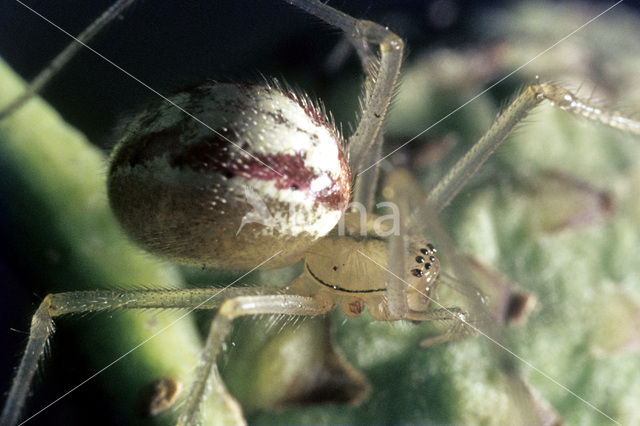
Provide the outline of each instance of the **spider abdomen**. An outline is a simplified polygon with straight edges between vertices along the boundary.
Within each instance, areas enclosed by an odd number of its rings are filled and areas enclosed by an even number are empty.
[[[126,232],[148,251],[177,262],[223,269],[250,269],[281,251],[266,267],[280,267],[295,262],[313,242],[330,231],[341,217],[349,201],[351,186],[342,140],[335,128],[322,111],[306,98],[274,85],[207,83],[173,95],[168,102],[151,106],[135,117],[112,155],[108,179],[108,191],[111,207]]]

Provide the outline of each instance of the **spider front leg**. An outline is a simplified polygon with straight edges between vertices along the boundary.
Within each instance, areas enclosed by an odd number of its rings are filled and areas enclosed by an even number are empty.
[[[355,131],[349,140],[350,162],[351,170],[355,172],[361,170],[365,163],[368,153],[375,144],[382,144],[382,139],[378,137],[387,112],[399,73],[403,54],[404,43],[398,36],[386,28],[374,22],[356,19],[340,11],[334,9],[316,0],[286,0],[290,3],[321,19],[329,24],[341,29],[351,38],[380,46],[380,63],[376,66],[367,66],[367,79],[365,86],[364,106],[361,118]]]
[[[431,234],[444,244],[447,252],[451,254],[455,251],[439,221],[436,214],[427,202],[422,202],[425,198],[421,189],[407,171],[397,170],[390,173],[386,180],[383,193],[397,208],[397,215],[400,220],[399,233],[390,237],[389,246],[389,266],[387,288],[387,301],[388,309],[393,319],[401,318],[406,320],[418,322],[433,321],[451,321],[451,326],[446,332],[421,342],[422,348],[460,339],[473,333],[469,323],[469,315],[461,306],[445,307],[436,300],[436,291],[440,282],[439,272],[431,272],[438,269],[435,256],[436,250],[433,246],[421,250],[415,259],[419,264],[409,266],[413,256],[406,241],[414,239],[425,228],[429,229]],[[409,276],[426,278],[424,282],[411,280]],[[430,273],[434,273],[433,278],[429,278]]]
[[[396,245],[389,250],[389,265],[395,265],[392,269],[393,274],[387,285],[387,292],[404,295],[405,303],[398,303],[393,299],[388,300],[389,309],[400,308],[396,313],[402,318],[413,322],[446,321],[449,327],[445,332],[425,339],[420,343],[420,347],[428,347],[465,338],[478,333],[484,334],[493,332],[503,326],[517,321],[528,314],[535,304],[535,298],[514,286],[499,275],[468,256],[460,253],[441,223],[435,210],[419,185],[408,171],[398,168],[387,176],[382,192],[398,209],[402,231],[400,235],[391,237],[390,245]],[[413,259],[403,241],[427,234],[429,238],[439,249],[430,248],[430,253],[424,256],[423,261],[429,261],[433,258],[443,256],[449,264],[455,266],[454,275],[438,271],[435,279],[428,280],[426,284],[412,281],[418,272],[427,278],[434,269],[421,270],[422,263],[407,266]],[[436,290],[443,288],[442,284],[450,290],[456,290],[441,300],[446,300],[446,306],[436,299]]]

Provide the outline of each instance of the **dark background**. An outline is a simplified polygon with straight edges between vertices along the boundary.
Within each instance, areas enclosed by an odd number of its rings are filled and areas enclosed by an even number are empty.
[[[336,43],[338,31],[323,24],[283,2],[273,1],[202,2],[192,1],[178,3],[140,1],[125,12],[124,16],[113,23],[91,43],[94,48],[161,93],[167,93],[207,79],[238,80],[257,80],[261,75],[281,77],[311,92],[319,92],[334,79],[344,78],[344,74],[325,72],[327,56]],[[83,51],[42,93],[68,120],[87,133],[90,139],[103,146],[112,145],[111,132],[119,119],[156,96],[88,51]],[[463,44],[473,40],[474,17],[485,4],[471,1],[340,1],[331,2],[332,6],[358,17],[365,17],[388,26],[406,39],[410,50],[426,46]],[[0,54],[25,78],[30,79],[70,41],[67,37],[17,3],[5,2],[0,11]],[[77,2],[70,1],[52,2],[32,1],[29,5],[72,34],[77,34],[113,2],[107,1]],[[349,76],[360,77],[355,66]],[[502,2],[485,2],[497,8]],[[352,60],[348,65],[358,65]]]

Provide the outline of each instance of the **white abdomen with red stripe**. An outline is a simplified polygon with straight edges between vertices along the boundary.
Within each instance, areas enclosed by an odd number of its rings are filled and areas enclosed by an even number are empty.
[[[135,117],[112,155],[108,179],[108,192],[112,209],[127,233],[148,251],[177,262],[221,269],[249,269],[281,251],[266,267],[278,267],[294,263],[319,238],[325,235],[337,224],[350,200],[351,184],[342,138],[322,110],[308,99],[278,85],[256,84],[209,83],[189,88],[169,98],[197,120],[167,102],[153,105]]]

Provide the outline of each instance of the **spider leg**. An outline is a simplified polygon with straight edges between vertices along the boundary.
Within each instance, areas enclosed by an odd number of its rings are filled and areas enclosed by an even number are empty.
[[[408,252],[406,239],[408,227],[407,221],[409,217],[410,207],[410,199],[409,188],[403,185],[401,180],[392,178],[387,181],[382,194],[397,208],[397,218],[393,219],[399,222],[399,232],[394,234],[389,237],[388,252],[388,266],[386,284],[386,294],[387,308],[389,312],[389,319],[394,320],[403,319],[408,311],[406,273],[407,273],[406,262],[406,257]],[[393,177],[398,176],[394,173],[391,173]]]
[[[31,382],[38,366],[38,362],[42,357],[45,351],[48,340],[54,330],[53,322],[48,307],[48,298],[45,298],[33,317],[32,320],[29,339],[25,352],[22,357],[21,361],[0,418],[0,425],[5,426],[17,424],[19,415],[24,406]]]
[[[371,212],[374,206],[376,191],[379,180],[380,170],[380,159],[382,155],[383,137],[382,132],[380,132],[375,143],[367,153],[365,159],[365,164],[371,164],[370,168],[366,171],[357,175],[357,179],[354,185],[354,191],[352,204],[358,203],[363,206],[367,212]]]
[[[384,140],[383,129],[378,132],[375,142],[366,153],[363,164],[368,166],[366,173],[358,173],[354,187],[354,191],[352,203],[358,203],[365,207],[365,211],[372,211],[374,206],[376,191],[378,185],[380,173],[380,162]],[[358,55],[363,69],[367,77],[364,87],[365,92],[364,97],[368,96],[375,81],[373,77],[377,74],[377,70],[379,59],[375,52],[371,50],[369,45],[361,40],[346,36]],[[359,172],[359,170],[354,169],[354,171]]]
[[[409,312],[405,318],[416,321],[451,321],[451,327],[444,333],[425,339],[420,342],[420,346],[424,348],[433,346],[462,339],[474,334],[474,330],[468,327],[468,314],[459,307],[451,307],[447,308],[440,308],[424,312]]]
[[[33,317],[27,347],[23,355],[0,418],[0,425],[5,426],[16,424],[23,408],[35,373],[46,349],[47,343],[54,331],[53,318],[66,314],[105,311],[121,309],[171,309],[175,308],[194,309],[216,309],[225,298],[242,296],[248,294],[257,295],[278,294],[282,289],[267,287],[231,287],[226,289],[216,288],[125,291],[81,291],[50,294],[45,297]]]
[[[481,166],[500,144],[523,119],[537,106],[545,100],[554,106],[578,116],[633,134],[640,135],[640,121],[624,116],[622,113],[597,106],[587,100],[581,99],[563,87],[545,83],[528,86],[507,108],[495,121],[482,138],[471,147],[465,156],[456,163],[445,177],[443,177],[429,195],[428,200],[438,211],[442,210],[455,196],[470,177],[474,175]]]
[[[351,38],[379,46],[380,56],[380,62],[375,66],[367,66],[367,82],[362,115],[355,132],[349,139],[350,170],[357,171],[361,170],[367,159],[367,154],[375,144],[379,144],[382,140],[377,138],[386,115],[401,66],[404,44],[400,38],[388,29],[376,23],[365,20],[358,20],[319,1],[313,0],[288,0],[286,1],[300,8],[332,25],[341,29]]]
[[[8,116],[23,105],[29,99],[40,92],[73,57],[93,39],[102,29],[119,16],[130,6],[136,1],[134,0],[119,0],[105,11],[76,37],[35,77],[24,92],[6,106],[0,110],[0,121]]]
[[[227,299],[222,304],[210,327],[210,329],[202,356],[195,375],[195,380],[182,407],[182,411],[177,424],[182,426],[195,424],[199,407],[204,397],[212,372],[215,372],[216,361],[224,342],[232,327],[233,320],[243,316],[265,314],[279,314],[299,316],[313,316],[320,315],[329,311],[335,307],[335,301],[328,297],[324,297],[322,292],[312,296],[302,296],[294,294],[286,294],[243,296]],[[221,381],[217,381],[218,386],[224,386]],[[302,276],[300,280],[306,280]]]
[[[434,300],[427,294],[422,295],[429,299],[430,309],[425,312],[418,312],[407,309],[406,304],[397,303],[397,298],[389,295],[405,294],[407,284],[401,272],[406,269],[394,269],[404,267],[403,260],[406,256],[401,236],[390,236],[389,265],[397,279],[387,279],[388,309],[405,319],[413,321],[425,321],[444,320],[451,321],[451,328],[442,335],[427,339],[421,345],[425,347],[460,339],[470,335],[481,326],[484,333],[493,333],[496,326],[504,323],[499,313],[504,310],[499,302],[495,313],[489,309],[485,296],[500,301],[521,295],[516,289],[492,275],[460,253],[440,222],[438,215],[409,172],[400,169],[392,172],[386,178],[383,194],[397,206],[401,220],[401,234],[410,230],[413,235],[429,234],[429,241],[436,242],[440,255],[445,257],[450,264],[456,265],[456,279],[446,275],[445,284],[453,281],[463,287],[456,291],[462,298],[460,302],[463,307],[458,306],[447,308]],[[432,288],[431,296],[435,294],[436,285],[443,280],[442,273]],[[486,281],[479,281],[480,277],[486,277]]]

